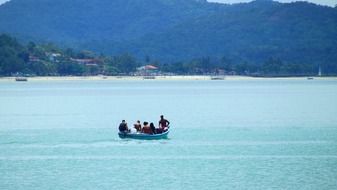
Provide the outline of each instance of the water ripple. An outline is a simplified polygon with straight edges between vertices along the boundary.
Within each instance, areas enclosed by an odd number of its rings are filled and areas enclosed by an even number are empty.
[[[31,142],[27,143],[23,142],[12,142],[0,143],[0,148],[38,148],[36,149],[43,148],[104,148],[120,146],[129,147],[144,146],[148,146],[149,144],[154,145],[161,145],[177,147],[184,147],[207,146],[253,146],[276,145],[337,145],[337,142],[333,141],[232,141],[210,142],[195,141],[189,142],[180,142],[167,140],[163,141],[151,141],[131,140],[127,140],[110,139],[106,140],[100,140],[84,142],[67,142],[51,144],[44,144],[40,142]]]
[[[105,156],[107,155],[101,156],[85,156],[87,155],[81,156],[64,156],[62,155],[60,156],[4,156],[0,157],[0,160],[5,161],[18,161],[41,160],[118,160],[122,159],[133,160],[229,160],[252,159],[337,159],[337,155],[227,155],[213,156],[205,155],[199,156]]]

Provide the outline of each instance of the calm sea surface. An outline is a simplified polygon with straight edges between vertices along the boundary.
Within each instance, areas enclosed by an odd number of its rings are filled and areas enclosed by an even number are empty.
[[[0,190],[38,190],[57,189],[72,190],[151,189],[181,189],[185,190],[210,189],[337,189],[337,80],[271,80],[212,81],[62,81],[45,82],[30,81],[26,83],[10,82],[0,82]],[[120,140],[117,134],[117,126],[122,119],[126,119],[130,125],[138,120],[158,123],[161,114],[171,121],[171,131],[167,140],[148,141],[134,140]]]

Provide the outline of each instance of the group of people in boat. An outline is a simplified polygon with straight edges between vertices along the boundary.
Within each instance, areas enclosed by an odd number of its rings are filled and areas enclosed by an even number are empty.
[[[139,120],[133,125],[133,126],[135,130],[139,133],[150,134],[160,134],[167,131],[169,127],[170,122],[169,121],[165,119],[163,115],[161,115],[158,123],[158,127],[157,129],[153,123],[149,123],[145,121],[144,120],[143,124],[143,126]],[[131,130],[128,126],[127,122],[124,120],[122,120],[122,124],[121,122],[119,126],[119,131],[123,133],[130,133],[131,131]]]

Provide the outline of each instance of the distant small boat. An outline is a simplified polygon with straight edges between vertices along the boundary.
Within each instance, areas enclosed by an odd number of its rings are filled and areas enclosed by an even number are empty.
[[[312,77],[308,77],[307,80],[314,80],[314,78]]]
[[[144,76],[143,79],[156,79],[156,77],[154,76]]]
[[[211,80],[223,80],[226,78],[223,76],[211,76]]]
[[[26,82],[29,80],[25,77],[17,77],[16,76],[15,81],[20,82]]]
[[[168,135],[169,131],[169,130],[160,134],[154,134],[150,135],[152,134],[138,133],[139,132],[135,133],[124,133],[120,132],[118,133],[119,137],[123,139],[126,138],[136,139],[147,140],[151,140],[166,139]]]

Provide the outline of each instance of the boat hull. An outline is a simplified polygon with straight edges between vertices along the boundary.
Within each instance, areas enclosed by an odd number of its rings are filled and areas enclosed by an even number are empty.
[[[15,81],[20,82],[26,82],[29,80],[27,78],[23,77],[17,77],[16,76]]]
[[[151,140],[166,139],[168,136],[169,131],[166,131],[166,132],[159,134],[153,134],[153,135],[141,133],[123,133],[119,132],[118,134],[120,138],[124,139],[125,138],[137,139],[146,140]]]

